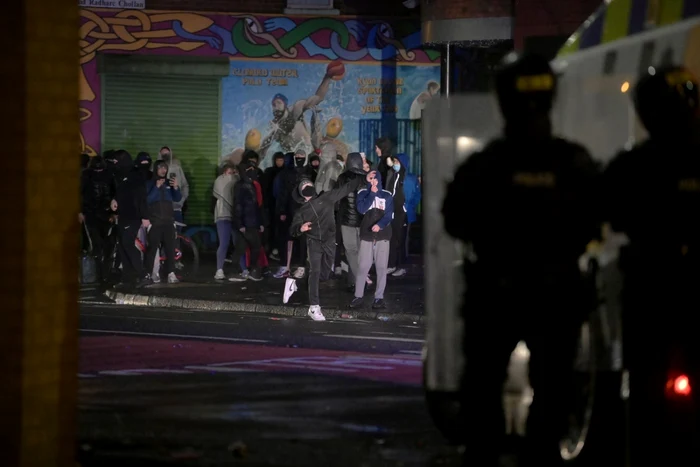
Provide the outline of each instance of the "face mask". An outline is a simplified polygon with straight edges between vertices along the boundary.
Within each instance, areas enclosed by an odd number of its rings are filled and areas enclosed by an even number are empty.
[[[393,167],[394,171],[398,172],[399,171],[401,166],[399,165],[401,164],[394,164]]]
[[[314,197],[316,194],[315,186],[309,185],[305,187],[304,187],[301,193],[304,197]]]
[[[305,159],[301,158],[295,158],[295,163],[296,167],[303,167],[305,162]]]

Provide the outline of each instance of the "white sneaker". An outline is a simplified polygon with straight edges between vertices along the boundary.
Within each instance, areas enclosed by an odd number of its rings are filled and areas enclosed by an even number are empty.
[[[157,284],[161,282],[160,276],[158,275],[153,275],[152,274],[151,279],[154,284]]]
[[[317,321],[325,321],[326,319],[321,310],[321,307],[318,305],[313,305],[309,307],[308,315],[312,320]]]
[[[177,277],[174,272],[170,272],[168,276],[168,283],[171,284],[175,284],[180,282],[180,281]]]
[[[230,277],[228,280],[232,282],[243,282],[249,279],[250,274],[248,270],[244,270],[241,274],[233,277]]]
[[[366,279],[366,284],[368,285],[372,285],[373,283],[373,282],[370,277],[369,274]]]
[[[339,276],[342,275],[342,268],[343,267],[339,266],[335,268],[335,275]]]
[[[214,275],[215,280],[225,280],[226,278],[224,273],[222,269],[220,269],[216,271],[215,276]]]
[[[285,266],[281,266],[278,270],[273,276],[273,277],[278,279],[280,278],[284,278],[288,276],[289,276],[289,269]]]
[[[342,261],[341,260],[341,265],[340,267],[343,272],[349,273],[349,266],[346,262]]]
[[[399,269],[398,269],[391,275],[394,277],[400,277],[405,276],[407,272],[405,269],[401,268]]]
[[[293,277],[296,279],[300,279],[304,277],[305,273],[305,268],[303,267],[298,267],[293,274]]]
[[[394,267],[392,267],[387,269],[387,274],[393,274],[396,270],[398,268]]]
[[[287,278],[285,282],[285,287],[283,295],[283,302],[284,304],[288,303],[289,299],[298,289],[296,284],[296,280],[292,278]]]

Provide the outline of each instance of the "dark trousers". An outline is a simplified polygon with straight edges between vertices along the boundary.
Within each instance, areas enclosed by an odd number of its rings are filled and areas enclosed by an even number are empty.
[[[562,465],[558,444],[568,429],[569,403],[574,386],[573,381],[575,360],[580,330],[584,315],[584,288],[577,272],[572,270],[564,281],[561,277],[548,280],[531,280],[527,277],[515,277],[505,283],[496,278],[470,280],[464,306],[464,349],[466,361],[462,390],[463,419],[466,431],[464,435],[467,445],[464,464],[485,467],[498,466],[499,453],[504,435],[503,388],[512,351],[520,340],[525,341],[530,351],[529,376],[534,395],[527,422],[527,446],[522,465],[536,467],[544,466],[551,467]]]
[[[118,227],[119,233],[119,246],[118,253],[122,266],[122,282],[133,282],[142,278],[145,276],[144,265],[140,251],[135,244],[141,224],[141,220],[130,220],[120,219],[120,223]],[[153,257],[150,264],[153,265]]]
[[[108,278],[110,265],[108,257],[111,253],[109,232],[111,225],[108,221],[95,220],[86,222],[85,226],[88,233],[92,248],[91,254],[95,259],[97,263],[97,269],[100,279],[104,280]]]
[[[388,268],[397,268],[401,265],[405,249],[405,237],[403,231],[403,226],[406,221],[406,215],[402,208],[401,208],[394,212],[394,218],[391,223],[392,229],[392,236],[390,242],[390,254]]]
[[[320,305],[319,288],[320,281],[325,281],[329,279],[333,266],[336,246],[335,241],[335,235],[333,235],[323,242],[307,238],[306,242],[308,249],[310,268],[308,276],[308,290],[310,305]]]
[[[161,248],[161,254],[165,256],[165,268],[167,273],[175,272],[176,229],[172,223],[157,225],[152,225],[147,234],[147,243],[148,241],[145,263],[149,269],[153,266],[158,249]]]
[[[241,258],[245,256],[247,247],[250,249],[250,262],[249,269],[253,271],[257,270],[257,265],[260,254],[260,250],[262,246],[262,241],[259,229],[251,228],[247,228],[244,232],[236,231],[236,237],[234,241],[234,249],[233,256],[234,264],[240,264]]]
[[[341,266],[342,258],[343,260],[344,246],[341,226],[339,220],[336,223],[336,251],[334,261],[334,265],[336,268]]]

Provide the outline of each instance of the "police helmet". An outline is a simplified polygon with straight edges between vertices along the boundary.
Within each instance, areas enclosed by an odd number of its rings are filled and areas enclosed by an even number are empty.
[[[495,86],[500,108],[506,120],[524,118],[539,114],[547,114],[551,111],[556,91],[556,76],[547,60],[543,57],[531,54],[520,56],[513,51],[504,58],[496,72]]]
[[[700,115],[700,110],[698,82],[686,68],[679,66],[670,66],[659,68],[649,67],[648,71],[641,76],[636,86],[634,94],[634,104],[640,119],[651,136],[686,132],[692,128],[693,122],[697,120]]]

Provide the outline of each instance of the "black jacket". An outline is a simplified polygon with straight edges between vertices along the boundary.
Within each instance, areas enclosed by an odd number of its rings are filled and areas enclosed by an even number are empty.
[[[386,184],[385,189],[391,193],[394,203],[393,209],[395,213],[405,213],[404,205],[405,201],[404,189],[403,189],[406,171],[406,167],[401,163],[400,169],[397,173],[393,168],[389,168],[388,174],[386,179]]]
[[[139,221],[150,218],[146,199],[147,195],[146,188],[146,181],[143,174],[140,170],[134,169],[124,176],[120,175],[117,181],[117,185],[115,199],[118,204],[118,212],[121,223],[125,223]]]
[[[284,156],[285,166],[275,179],[273,186],[273,190],[276,199],[275,204],[275,214],[277,218],[284,215],[290,218],[292,217],[298,203],[293,199],[292,194],[297,188],[297,171],[294,165],[294,153],[289,153]]]
[[[253,181],[243,165],[241,165],[240,175],[240,179],[234,186],[234,202],[233,225],[237,230],[244,226],[247,229],[258,229],[264,225],[264,217],[263,208],[258,204],[257,193]]]
[[[295,213],[290,229],[290,233],[293,237],[297,237],[303,234],[300,229],[303,224],[307,222],[312,222],[312,228],[305,233],[308,239],[324,242],[331,239],[335,239],[336,232],[335,211],[335,205],[338,201],[347,196],[352,192],[356,192],[365,180],[360,177],[348,183],[341,187],[322,193],[306,202],[299,192],[301,185],[291,194],[301,203],[303,203]]]
[[[388,181],[389,169],[386,162],[387,158],[393,157],[394,152],[394,148],[393,144],[389,138],[383,137],[376,140],[375,145],[380,149],[382,154],[377,164],[376,169],[380,174],[385,183]]]
[[[446,232],[453,237],[473,244],[479,264],[501,274],[514,273],[536,274],[539,267],[543,271],[578,270],[578,259],[585,251],[587,244],[600,233],[600,173],[589,154],[580,146],[561,139],[551,138],[537,142],[532,142],[524,153],[522,141],[503,138],[490,143],[483,151],[472,155],[459,167],[452,182],[448,186],[442,210]]]
[[[87,169],[82,172],[81,179],[81,196],[82,200],[81,211],[86,219],[86,223],[90,224],[96,222],[104,222],[108,221],[111,214],[110,205],[115,193],[114,179],[111,173],[105,169],[98,171]]]
[[[358,212],[356,203],[357,193],[354,191],[349,193],[347,197],[341,199],[338,204],[338,220],[340,225],[352,227],[360,227],[363,216]],[[364,180],[365,176],[363,169],[363,162],[360,153],[349,153],[347,159],[346,170],[338,176],[337,186],[341,187],[355,179],[359,178]]]

